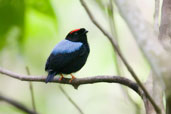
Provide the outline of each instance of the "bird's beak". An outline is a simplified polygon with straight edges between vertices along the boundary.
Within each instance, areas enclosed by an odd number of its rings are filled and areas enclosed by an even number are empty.
[[[89,33],[87,32],[89,31],[85,30],[84,34]]]

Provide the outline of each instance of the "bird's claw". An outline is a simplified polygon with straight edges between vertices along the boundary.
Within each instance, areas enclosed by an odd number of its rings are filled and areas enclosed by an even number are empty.
[[[70,84],[72,81],[72,80],[76,79],[75,76],[74,76],[71,74],[72,77],[69,81]]]
[[[61,77],[59,78],[59,82],[60,81],[65,77],[61,74],[60,73]]]

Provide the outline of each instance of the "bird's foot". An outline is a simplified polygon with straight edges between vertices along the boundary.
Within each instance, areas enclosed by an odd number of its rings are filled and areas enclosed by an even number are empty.
[[[59,81],[60,81],[65,77],[61,74],[60,73],[61,78],[60,76]]]
[[[69,83],[73,82],[71,81],[77,78],[71,74],[72,77],[69,81]]]

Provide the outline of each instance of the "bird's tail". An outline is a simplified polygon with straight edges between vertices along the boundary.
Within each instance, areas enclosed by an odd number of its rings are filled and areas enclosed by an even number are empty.
[[[53,79],[56,74],[56,72],[49,72],[45,82],[48,83],[48,82],[53,80]]]

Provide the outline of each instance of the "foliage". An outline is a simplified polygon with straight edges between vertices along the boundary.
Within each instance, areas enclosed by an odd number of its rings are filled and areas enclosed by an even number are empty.
[[[55,25],[57,25],[56,16],[55,14],[52,6],[50,0],[37,0],[39,1],[31,0],[27,1],[21,0],[0,0],[0,39],[0,49],[4,48],[4,46],[8,45],[7,41],[10,39],[14,39],[20,44],[22,44],[24,39],[27,38],[25,34],[25,33],[29,32],[26,30],[31,30],[26,28],[27,22],[29,17],[31,17],[27,15],[31,15],[29,11],[31,10],[33,15],[34,14],[39,13],[46,16],[43,18],[47,17],[51,18],[52,19],[48,19]],[[43,17],[37,17],[39,20],[39,22],[42,18]],[[32,20],[30,21],[35,21],[33,20]],[[13,35],[10,35],[11,34]]]

